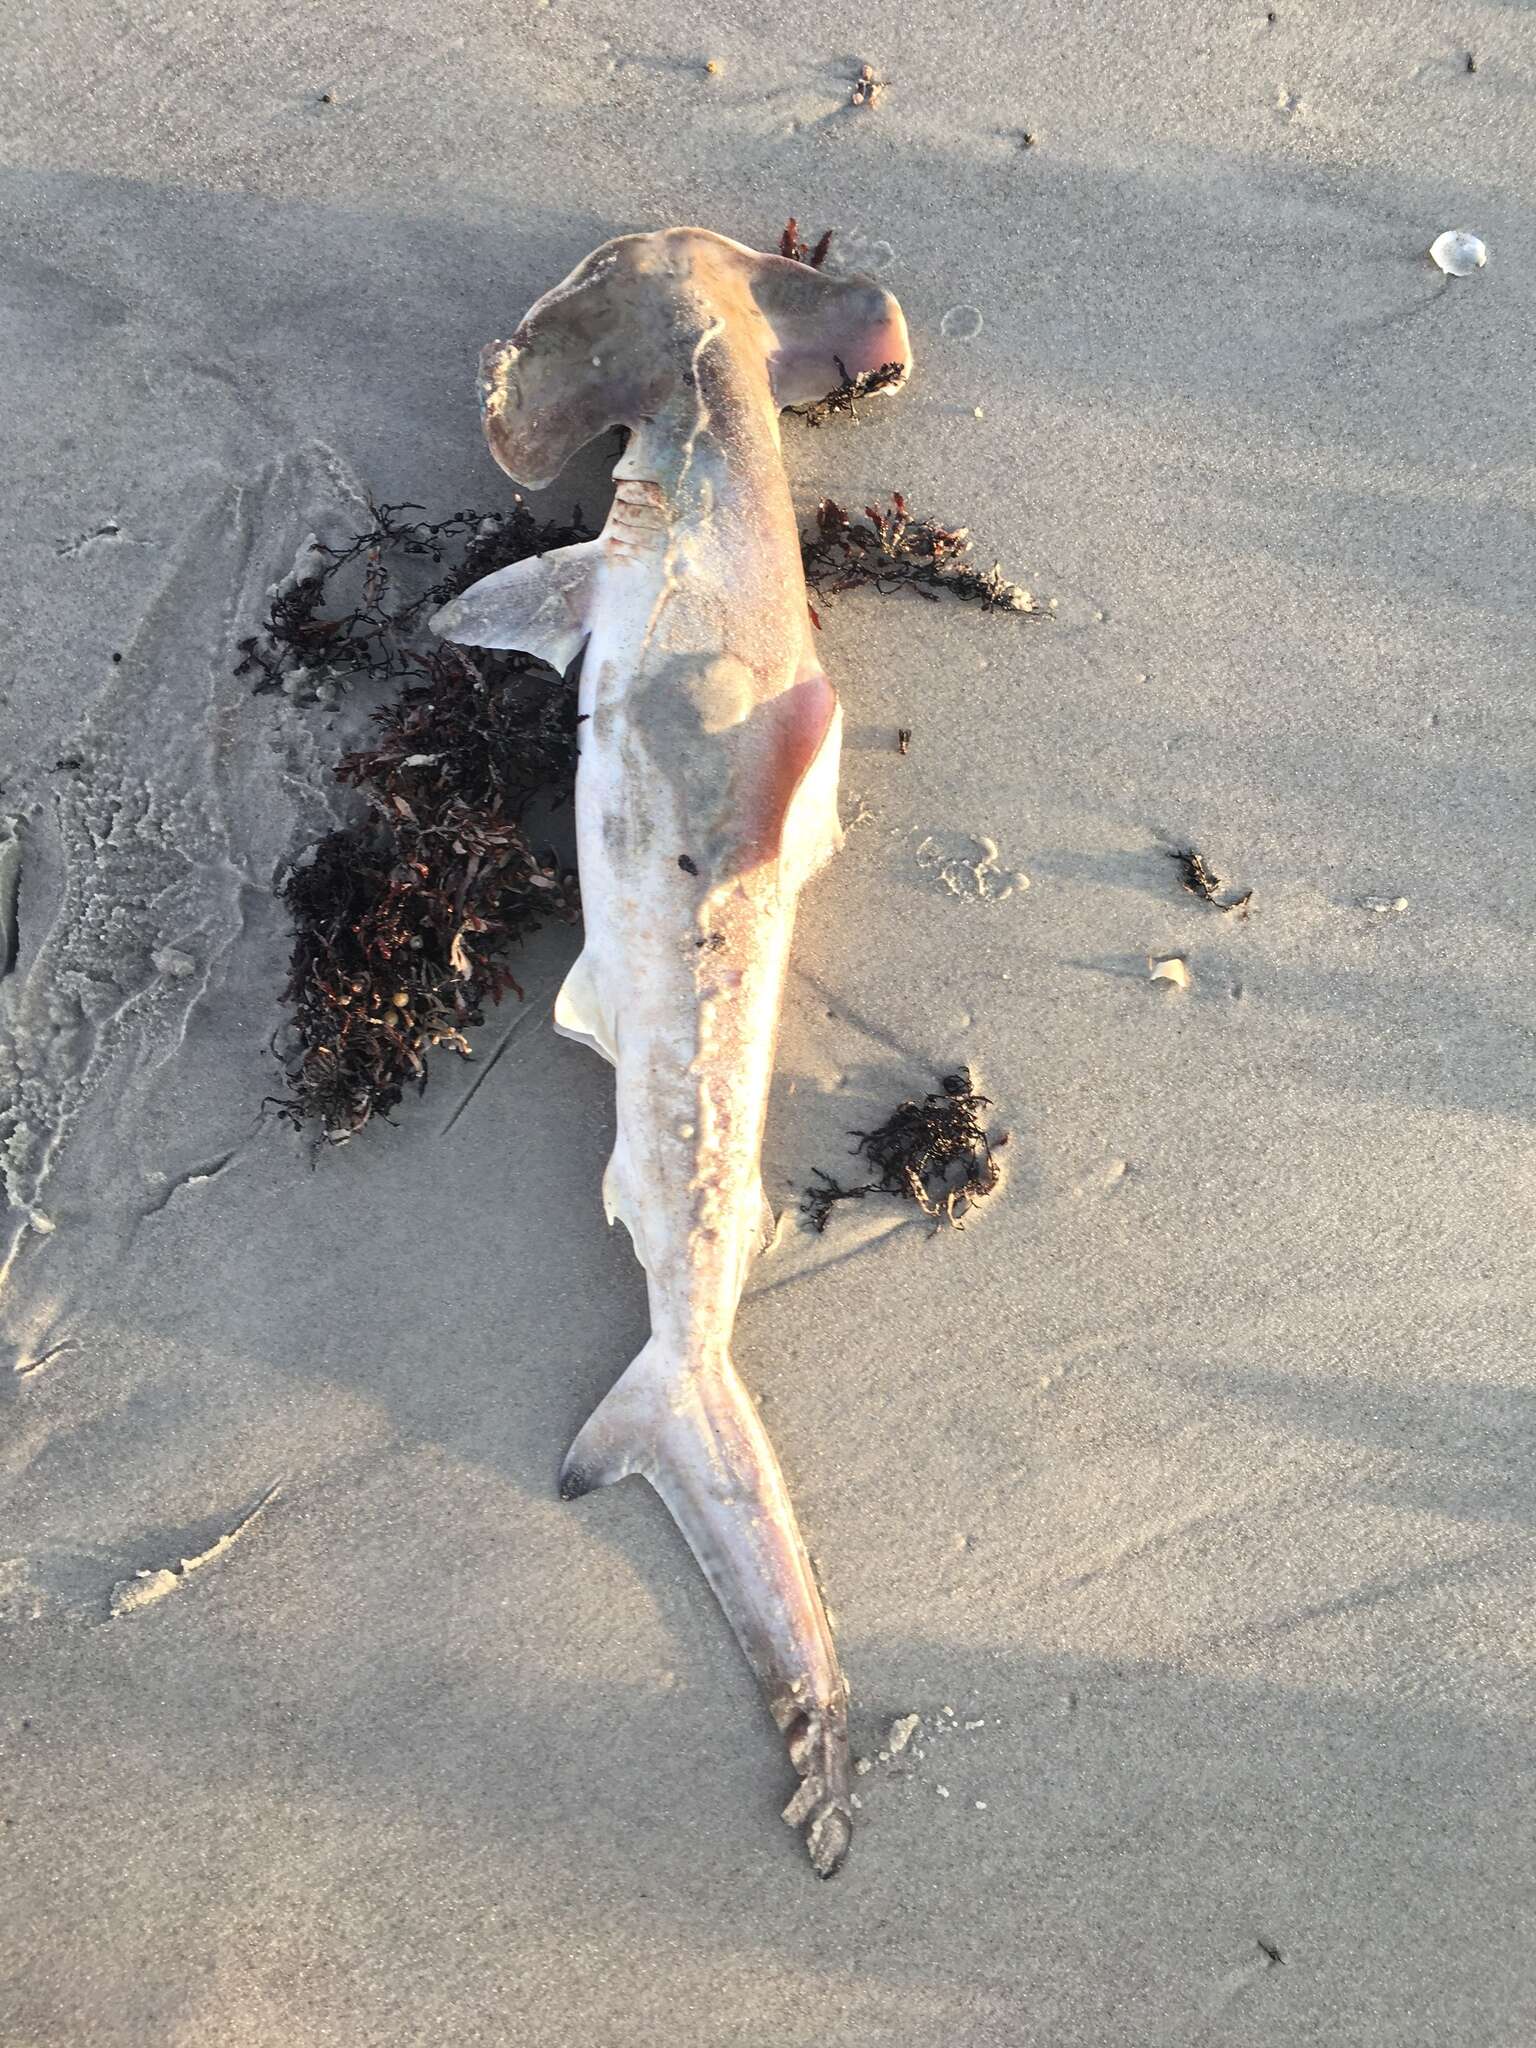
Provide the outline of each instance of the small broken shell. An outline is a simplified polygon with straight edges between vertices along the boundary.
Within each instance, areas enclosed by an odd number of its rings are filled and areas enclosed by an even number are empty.
[[[1476,236],[1465,230],[1447,230],[1439,235],[1431,246],[1429,253],[1432,260],[1441,271],[1456,277],[1467,276],[1483,266],[1487,259],[1486,245]]]
[[[1184,958],[1175,956],[1159,960],[1149,958],[1148,965],[1150,978],[1155,981],[1166,981],[1182,989],[1188,989],[1192,981]]]
[[[887,1736],[888,1747],[892,1755],[899,1754],[906,1749],[912,1737],[920,1727],[920,1717],[914,1713],[902,1717],[892,1723]]]

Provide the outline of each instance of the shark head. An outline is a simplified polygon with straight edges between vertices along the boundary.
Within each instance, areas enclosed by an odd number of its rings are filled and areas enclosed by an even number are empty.
[[[537,301],[510,339],[489,344],[481,354],[480,395],[487,441],[498,464],[525,488],[546,486],[581,447],[612,426],[635,428],[656,417],[685,390],[700,343],[718,334],[749,373],[755,363],[766,373],[765,392],[778,407],[819,399],[848,377],[911,360],[906,325],[895,298],[869,279],[832,276],[781,256],[764,254],[703,229],[680,228],[613,239],[589,255],[564,281]]]

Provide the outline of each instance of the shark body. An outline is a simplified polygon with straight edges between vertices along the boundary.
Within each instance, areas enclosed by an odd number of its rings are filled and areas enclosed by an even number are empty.
[[[576,811],[585,947],[556,999],[555,1025],[614,1064],[617,1137],[602,1189],[607,1214],[625,1222],[647,1276],[652,1336],[574,1440],[561,1474],[565,1498],[638,1472],[658,1490],[706,1573],[757,1675],[801,1781],[785,1810],[822,1876],[839,1867],[851,1839],[846,1684],[775,1453],[731,1358],[731,1337],[748,1268],[773,1228],[759,1169],[779,1013],[798,894],[842,841],[836,799],[841,712],[812,642],[797,527],[779,451],[779,408],[825,394],[844,375],[910,360],[897,302],[868,281],[837,279],[695,228],[606,243],[533,308],[511,340],[483,351],[481,402],[495,458],[520,484],[546,484],[575,449],[612,424],[629,429],[608,521],[598,539],[493,573],[442,609],[432,626],[453,641],[534,652],[564,669],[583,648]]]

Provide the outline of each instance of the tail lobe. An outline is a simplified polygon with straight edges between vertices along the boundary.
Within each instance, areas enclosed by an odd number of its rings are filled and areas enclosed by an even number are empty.
[[[633,1473],[641,1473],[660,1494],[704,1571],[762,1687],[802,1783],[783,1812],[787,1823],[802,1830],[813,1866],[821,1877],[833,1874],[848,1851],[852,1817],[847,1739],[847,1692],[823,1607],[779,1465],[754,1403],[726,1355],[692,1366],[673,1360],[653,1337],[581,1429],[562,1465],[561,1498],[572,1499]]]

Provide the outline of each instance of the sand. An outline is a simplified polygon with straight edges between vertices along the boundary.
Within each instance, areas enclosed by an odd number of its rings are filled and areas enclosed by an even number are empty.
[[[1206,5],[677,10],[659,6],[97,8],[59,0],[6,16],[0,263],[6,358],[0,899],[14,928],[0,1085],[13,1256],[0,1302],[0,2036],[10,2048],[452,2043],[901,2044],[1512,2044],[1536,2032],[1533,1860],[1533,914],[1536,21],[1522,6]],[[474,351],[607,235],[690,220],[763,245],[792,211],[899,293],[915,337],[912,388],[863,421],[786,435],[798,503],[901,489],[1057,606],[1052,627],[861,594],[827,608],[824,653],[846,701],[848,849],[805,901],[767,1154],[780,1202],[902,1094],[965,1060],[1013,1133],[1007,1187],[964,1233],[865,1204],[811,1237],[790,1218],[746,1301],[738,1348],[788,1469],[854,1690],[862,1828],[846,1873],[820,1886],[778,1818],[787,1765],[724,1622],[658,1503],[638,1482],[562,1507],[553,1486],[565,1444],[644,1334],[641,1274],[597,1199],[611,1116],[608,1073],[547,1021],[575,936],[550,932],[523,956],[527,992],[389,1128],[320,1161],[268,1114],[285,935],[272,875],[335,814],[327,769],[363,718],[248,695],[230,650],[309,528],[351,524],[366,489],[441,511],[505,501],[474,420]],[[1181,892],[1165,849],[1186,843],[1254,901],[1244,922]],[[1424,253],[1451,226],[1487,241],[1487,269],[1447,284]],[[541,500],[607,502],[596,450]],[[863,62],[890,81],[872,110],[845,106]]]

